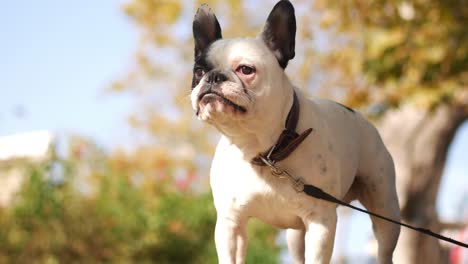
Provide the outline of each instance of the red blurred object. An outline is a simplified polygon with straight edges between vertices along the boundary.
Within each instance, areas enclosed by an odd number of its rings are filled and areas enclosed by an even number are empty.
[[[450,250],[449,257],[449,263],[454,264],[464,264],[468,263],[468,250],[460,246],[456,246]],[[465,227],[460,233],[457,240],[461,241],[466,242],[468,241],[468,227]]]

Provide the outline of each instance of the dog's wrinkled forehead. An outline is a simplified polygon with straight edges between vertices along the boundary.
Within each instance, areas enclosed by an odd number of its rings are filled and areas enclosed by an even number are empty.
[[[238,38],[234,39],[225,39],[219,40],[213,43],[208,50],[204,58],[200,59],[212,68],[232,69],[241,64],[255,66],[259,66],[264,62],[266,57],[273,57],[272,53],[264,43],[258,39],[254,38]]]
[[[201,70],[204,74],[216,70],[224,71],[225,72],[230,71],[234,72],[239,66],[244,65],[254,68],[257,72],[261,72],[265,65],[274,65],[276,62],[276,58],[272,52],[260,38],[234,38],[232,39],[220,39],[213,42],[205,49],[198,54],[195,58],[194,71]],[[202,78],[195,75],[192,80],[192,89],[197,85],[198,85]]]

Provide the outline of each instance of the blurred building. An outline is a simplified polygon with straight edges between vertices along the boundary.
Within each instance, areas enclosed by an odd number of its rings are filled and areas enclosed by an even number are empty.
[[[27,164],[42,162],[51,158],[53,146],[54,137],[50,131],[34,131],[33,132],[21,133],[0,137],[0,207],[8,206],[14,194],[19,190],[24,179],[25,171]]]

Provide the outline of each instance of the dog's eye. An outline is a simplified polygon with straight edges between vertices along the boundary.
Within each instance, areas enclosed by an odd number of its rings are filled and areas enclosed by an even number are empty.
[[[194,75],[198,78],[204,77],[202,76],[206,73],[205,72],[202,68],[196,68],[194,71]]]
[[[255,68],[248,66],[244,65],[239,66],[236,70],[238,72],[240,72],[245,75],[249,75],[255,72]]]

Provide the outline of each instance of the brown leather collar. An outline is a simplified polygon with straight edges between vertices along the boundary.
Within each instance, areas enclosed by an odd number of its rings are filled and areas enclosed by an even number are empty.
[[[294,90],[293,99],[293,103],[285,123],[285,128],[280,135],[276,143],[266,151],[262,153],[260,153],[251,160],[252,164],[261,166],[265,166],[268,164],[264,161],[266,160],[272,164],[282,160],[289,156],[303,141],[312,131],[314,129],[309,128],[299,135],[296,131],[295,132],[299,118],[300,107],[298,98]]]

